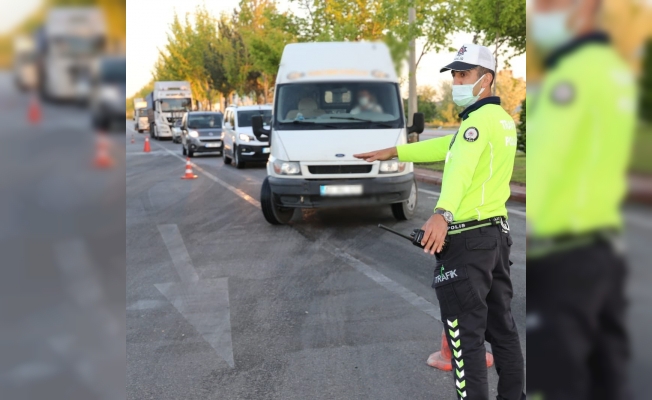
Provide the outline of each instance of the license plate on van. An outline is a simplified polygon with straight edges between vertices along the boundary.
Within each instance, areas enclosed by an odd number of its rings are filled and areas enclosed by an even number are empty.
[[[208,148],[216,148],[221,146],[221,143],[207,143],[206,146]]]
[[[320,192],[321,196],[351,196],[362,195],[363,191],[363,185],[320,185]]]

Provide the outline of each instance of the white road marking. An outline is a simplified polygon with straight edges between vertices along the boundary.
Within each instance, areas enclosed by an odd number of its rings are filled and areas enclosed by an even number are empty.
[[[440,311],[438,306],[419,296],[403,286],[389,278],[372,267],[339,248],[324,242],[321,245],[325,250],[334,256],[346,262],[346,263],[378,284],[402,298],[424,313],[441,322]]]
[[[145,299],[143,300],[139,300],[133,303],[126,308],[126,310],[130,311],[134,310],[139,311],[159,308],[167,304],[166,302],[157,300],[149,300]]]
[[[228,364],[231,368],[235,368],[232,344],[230,318],[230,310],[228,286],[228,277],[216,279],[202,280],[198,282],[176,282],[160,284],[155,284],[156,288],[167,298],[182,315]]]
[[[192,261],[185,246],[185,244],[176,224],[167,224],[165,225],[158,225],[158,229],[161,235],[172,260],[175,268],[182,282],[196,282],[200,279],[192,264]]]
[[[198,275],[193,265],[182,237],[176,224],[158,225],[159,230],[181,281],[154,285],[181,314],[230,366],[234,369],[234,360],[231,335],[228,278],[200,280]],[[152,305],[145,303],[134,308],[138,307]]]

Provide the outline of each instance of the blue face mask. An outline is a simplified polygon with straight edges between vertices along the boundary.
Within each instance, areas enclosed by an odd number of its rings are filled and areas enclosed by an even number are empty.
[[[483,87],[477,95],[473,95],[473,90],[476,85],[482,80],[485,75],[483,75],[479,80],[472,84],[462,85],[452,85],[452,93],[453,101],[459,106],[466,107],[474,103],[479,99],[480,95],[484,90]]]
[[[543,13],[538,12],[533,14],[531,21],[531,38],[536,46],[546,54],[564,45],[572,40],[576,35],[576,29],[569,29],[567,25],[570,15],[575,12],[579,3],[576,3],[574,6],[566,9]]]

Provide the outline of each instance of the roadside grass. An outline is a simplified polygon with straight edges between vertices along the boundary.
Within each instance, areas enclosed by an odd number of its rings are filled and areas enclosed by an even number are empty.
[[[647,123],[641,122],[635,136],[630,168],[631,172],[646,174],[652,174],[652,123]]]
[[[517,153],[515,160],[513,173],[512,177],[511,182],[515,183],[526,184],[526,154],[521,153]],[[443,171],[444,167],[444,162],[426,163],[416,163],[415,166],[419,168],[423,168],[432,170],[437,171]]]

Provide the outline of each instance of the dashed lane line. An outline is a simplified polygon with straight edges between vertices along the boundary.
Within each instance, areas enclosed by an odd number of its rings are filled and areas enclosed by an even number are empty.
[[[226,188],[228,190],[232,192],[245,200],[256,207],[260,208],[260,202],[258,201],[241,190],[233,186],[218,178],[209,172],[205,170],[196,164],[191,162],[192,167],[200,172],[210,179]],[[185,163],[187,161],[182,157],[157,143],[153,144],[157,146]]]

